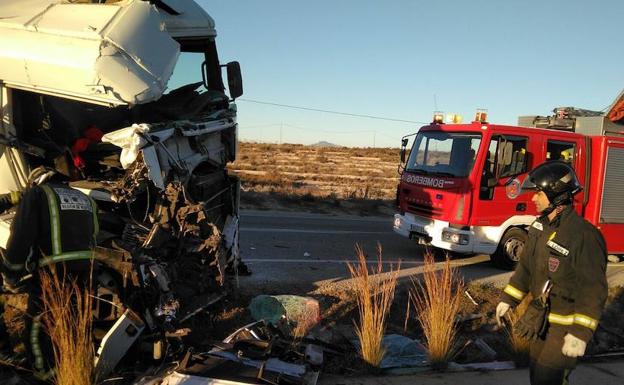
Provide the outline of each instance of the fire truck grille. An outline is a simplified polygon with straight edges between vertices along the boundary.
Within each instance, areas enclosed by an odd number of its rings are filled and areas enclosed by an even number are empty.
[[[442,214],[442,210],[429,205],[415,204],[411,203],[407,205],[408,210],[416,214],[421,214],[429,216],[436,216]]]

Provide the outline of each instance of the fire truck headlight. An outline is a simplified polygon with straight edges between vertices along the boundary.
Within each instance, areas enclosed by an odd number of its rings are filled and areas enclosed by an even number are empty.
[[[446,231],[442,231],[442,240],[448,242],[460,245],[468,245],[469,241],[469,235]]]

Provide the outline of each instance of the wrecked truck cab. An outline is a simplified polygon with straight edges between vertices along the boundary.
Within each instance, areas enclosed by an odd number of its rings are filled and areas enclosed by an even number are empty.
[[[144,319],[149,330],[172,331],[222,297],[227,283],[226,275],[237,271],[240,260],[238,249],[239,180],[227,172],[226,165],[235,159],[237,150],[236,106],[232,100],[243,92],[238,64],[227,64],[230,96],[226,94],[216,47],[214,21],[198,4],[189,0],[143,1],[139,0],[107,1],[102,4],[46,0],[3,1],[0,8],[0,193],[26,189],[29,171],[40,165],[49,165],[72,179],[71,186],[88,194],[97,201],[100,208],[100,228],[96,258],[104,268],[97,278],[98,295],[113,304],[99,303],[96,310],[97,319],[113,322],[129,308]],[[195,68],[197,82],[164,93],[181,52],[202,53],[206,60]],[[6,246],[12,212],[0,216],[0,247]]]

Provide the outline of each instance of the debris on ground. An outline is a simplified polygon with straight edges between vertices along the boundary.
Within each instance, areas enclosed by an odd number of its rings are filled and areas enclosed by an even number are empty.
[[[187,356],[176,370],[162,378],[162,385],[207,385],[216,383],[241,384],[252,384],[263,383],[293,385],[315,385],[318,380],[320,372],[319,367],[322,363],[322,348],[316,345],[311,349],[307,343],[298,343],[283,334],[277,329],[266,323],[259,321],[240,328],[206,353],[193,354],[189,352]]]
[[[319,302],[312,298],[293,295],[277,295],[273,296],[265,295],[260,295],[252,299],[249,308],[253,318],[258,321],[263,320],[274,325],[278,323],[284,318],[295,326],[300,325],[304,325],[309,329],[316,325],[320,320],[320,309]]]
[[[392,334],[383,336],[382,345],[385,352],[384,356],[379,366],[380,369],[384,370],[400,368],[421,367],[425,367],[429,365],[428,354],[426,349],[418,340],[414,340],[404,336],[395,334]],[[353,339],[352,343],[357,352],[360,350],[360,344],[358,339]]]
[[[474,343],[490,360],[494,360],[497,356],[497,352],[493,349],[481,338],[477,338],[474,342]]]
[[[460,364],[455,362],[449,363],[448,370],[453,371],[458,371],[475,370],[486,371],[507,370],[516,369],[516,364],[512,361],[494,361],[492,362],[486,362],[474,363]]]

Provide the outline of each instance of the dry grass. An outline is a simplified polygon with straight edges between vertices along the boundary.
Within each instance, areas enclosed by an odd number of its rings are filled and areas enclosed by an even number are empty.
[[[309,333],[312,328],[318,324],[318,314],[311,310],[307,310],[298,315],[295,321],[295,325],[292,330],[292,337],[297,341],[302,339]]]
[[[233,172],[241,177],[243,192],[280,193],[295,196],[309,195],[318,199],[394,199],[398,181],[397,166],[399,159],[399,149],[383,148],[328,148],[288,144],[262,144],[241,142],[238,160],[229,167]]]
[[[515,309],[511,310],[507,313],[510,321],[510,327],[505,328],[513,356],[515,362],[524,364],[528,363],[529,353],[529,348],[530,344],[528,340],[519,336],[513,331],[516,323],[524,313],[532,299],[532,297],[529,293],[524,299]]]
[[[59,276],[55,269],[51,269],[51,272],[41,272],[42,299],[44,310],[42,321],[45,329],[49,335],[52,343],[56,368],[54,383],[58,385],[91,385],[95,383],[94,376],[94,356],[92,334],[92,296],[86,291],[80,288],[75,280],[70,282]]]
[[[425,337],[430,360],[433,367],[443,368],[454,355],[456,351],[455,343],[458,331],[456,320],[459,313],[464,284],[457,271],[451,266],[449,257],[438,271],[433,254],[427,251],[424,260],[423,281],[412,281],[411,298],[418,315],[418,319]]]
[[[385,354],[385,350],[382,345],[382,341],[386,328],[386,321],[393,301],[400,265],[395,268],[391,266],[389,272],[383,273],[382,254],[381,246],[378,246],[378,252],[377,265],[369,268],[364,251],[356,244],[356,251],[358,262],[354,264],[348,263],[347,265],[355,286],[355,293],[359,314],[359,322],[355,322],[355,331],[360,343],[362,359],[372,367],[378,368]]]

